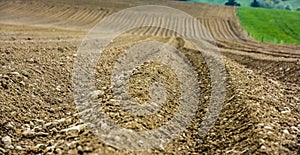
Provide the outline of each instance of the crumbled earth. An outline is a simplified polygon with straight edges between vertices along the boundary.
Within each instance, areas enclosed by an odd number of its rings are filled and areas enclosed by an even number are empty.
[[[112,91],[108,89],[110,84],[109,77],[112,66],[104,66],[103,60],[113,63],[119,54],[136,42],[150,39],[168,43],[180,50],[190,61],[195,68],[198,76],[201,96],[196,115],[186,130],[173,140],[161,148],[139,151],[133,151],[123,150],[100,139],[94,131],[89,128],[87,123],[83,121],[74,101],[72,74],[74,63],[77,57],[77,51],[86,34],[93,16],[89,14],[89,9],[96,8],[86,4],[78,8],[79,1],[74,4],[61,3],[60,5],[45,1],[29,2],[12,4],[7,1],[2,1],[0,7],[1,16],[0,21],[0,106],[0,154],[166,154],[289,154],[300,154],[300,45],[274,45],[258,43],[246,37],[238,26],[238,22],[233,15],[235,8],[199,4],[194,7],[204,8],[199,14],[206,13],[210,16],[216,15],[209,11],[213,7],[229,11],[228,15],[219,14],[219,18],[199,18],[200,22],[208,20],[208,25],[215,36],[217,45],[222,53],[226,68],[226,98],[222,109],[216,122],[206,135],[200,137],[198,130],[208,108],[211,92],[211,80],[208,67],[199,51],[190,46],[188,42],[168,34],[165,30],[151,31],[142,29],[133,34],[129,33],[116,39],[111,45],[104,58],[99,59],[97,69],[97,77],[99,81],[96,88],[104,93],[96,97],[100,104],[105,105],[107,114],[117,123],[123,127],[138,131],[150,130],[164,124],[173,116],[178,93],[170,97],[170,102],[165,105],[162,112],[147,118],[141,118],[127,114],[111,102]],[[153,63],[149,63],[135,71],[130,82],[133,96],[141,92],[140,96],[135,96],[141,102],[149,100],[149,85],[142,84],[149,81],[143,73],[146,71],[153,76],[154,81],[159,80],[173,88],[179,89],[174,73],[163,66]],[[60,15],[61,19],[68,18],[69,22],[55,21],[49,16],[44,20],[38,22],[39,16],[32,16],[18,20],[10,17],[22,15],[22,11],[27,12],[40,10],[26,10],[30,4],[34,5],[41,4],[45,8],[54,8],[43,15],[50,14],[65,7],[89,16],[82,24],[83,18],[69,14]],[[142,1],[134,3],[116,1],[103,3],[102,11],[99,15],[94,12],[95,19],[100,19],[110,13],[128,6],[130,4],[135,5],[147,3]],[[222,31],[210,24],[218,22],[227,26]],[[183,2],[178,6],[175,2],[169,5],[184,9]],[[197,16],[192,5],[188,5],[192,14]],[[13,9],[14,5],[20,8],[19,12]],[[38,25],[30,25],[31,20],[35,21]],[[143,83],[138,83],[136,79],[140,79]],[[51,17],[59,17],[56,13]],[[170,3],[160,2],[165,5]],[[237,25],[237,29],[232,28]]]

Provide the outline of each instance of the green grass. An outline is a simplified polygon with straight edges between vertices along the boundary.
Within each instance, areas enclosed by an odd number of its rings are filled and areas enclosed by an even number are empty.
[[[272,9],[255,8],[247,7],[239,7],[237,13],[238,16],[243,27],[248,34],[255,39],[262,42],[275,43],[300,44],[300,11],[291,11]]]

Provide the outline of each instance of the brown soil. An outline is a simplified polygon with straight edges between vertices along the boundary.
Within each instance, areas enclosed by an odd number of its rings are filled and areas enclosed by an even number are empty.
[[[229,7],[180,2],[156,1],[119,1],[91,0],[87,2],[66,0],[62,1],[37,0],[33,1],[1,0],[0,5],[0,101],[0,154],[149,154],[263,154],[300,154],[300,45],[279,45],[259,43],[248,37],[243,31],[235,14],[235,8]],[[218,119],[206,135],[202,137],[198,137],[198,130],[208,107],[211,92],[210,75],[206,64],[200,52],[191,47],[188,42],[175,38],[176,34],[161,28],[145,28],[131,31],[115,40],[106,54],[104,59],[108,61],[114,61],[122,51],[136,42],[150,39],[169,43],[180,50],[190,61],[195,68],[199,79],[201,97],[196,116],[186,130],[162,149],[155,149],[137,152],[122,150],[115,146],[106,144],[91,131],[81,119],[74,102],[72,78],[72,71],[77,51],[88,30],[104,18],[112,13],[122,9],[143,4],[167,5],[184,11],[196,17],[213,35],[226,63],[227,86],[226,99]],[[99,103],[106,105],[106,113],[123,127],[135,130],[149,130],[165,124],[174,114],[179,93],[169,97],[169,101],[161,112],[148,118],[139,118],[123,112],[115,105],[107,102],[112,94],[110,90],[104,87],[110,85],[108,76],[98,76],[102,82],[97,84],[97,88],[105,92],[102,96],[98,96]],[[147,65],[152,67],[152,72],[162,72],[159,76],[153,75],[153,79],[170,86],[170,89],[179,89],[174,73],[166,68],[154,63],[150,63],[139,69],[132,75],[131,79],[141,79],[142,83],[153,82],[143,74]],[[149,86],[143,83],[138,91],[140,83],[130,80],[132,94],[142,94],[136,98],[141,102],[149,100]],[[98,75],[110,75],[111,66],[104,66],[99,62],[98,69]],[[7,140],[8,135],[11,141]]]

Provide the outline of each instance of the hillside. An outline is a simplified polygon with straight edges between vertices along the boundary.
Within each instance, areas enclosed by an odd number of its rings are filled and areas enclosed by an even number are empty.
[[[262,42],[277,43],[285,43],[300,44],[300,26],[299,28],[300,22],[300,12],[296,11],[291,11],[272,9],[257,8],[245,7],[239,7],[237,13],[243,27],[249,35],[257,40]]]

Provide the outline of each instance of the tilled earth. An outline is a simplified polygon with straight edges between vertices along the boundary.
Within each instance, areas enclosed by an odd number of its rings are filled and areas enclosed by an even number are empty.
[[[172,96],[161,112],[148,118],[136,118],[121,111],[118,106],[110,103],[112,93],[109,89],[109,77],[112,66],[103,66],[102,62],[106,60],[108,64],[117,58],[120,52],[129,47],[134,43],[148,39],[169,43],[181,51],[190,61],[195,68],[198,76],[201,96],[198,107],[196,116],[185,131],[162,148],[153,149],[144,151],[127,151],[106,143],[93,132],[81,118],[74,101],[72,74],[74,62],[78,56],[77,51],[90,25],[82,23],[83,16],[71,16],[70,12],[59,16],[55,14],[51,17],[72,18],[72,22],[64,23],[45,19],[36,24],[30,24],[32,20],[36,22],[42,17],[22,18],[7,18],[22,15],[23,10],[31,3],[16,3],[17,8],[13,9],[5,6],[15,6],[12,2],[2,1],[0,11],[12,13],[1,15],[0,34],[0,105],[0,154],[140,154],[235,154],[300,154],[300,56],[299,45],[274,45],[257,43],[244,35],[235,18],[218,13],[212,20],[205,18],[199,18],[200,21],[207,21],[207,25],[216,39],[216,43],[222,52],[226,67],[226,98],[221,112],[214,125],[205,136],[198,136],[198,130],[208,108],[211,92],[211,79],[207,65],[200,52],[191,47],[189,43],[179,37],[170,36],[163,30],[141,30],[136,33],[130,33],[116,39],[111,45],[104,58],[100,59],[97,68],[99,82],[96,87],[105,93],[96,96],[97,100],[106,107],[106,112],[112,119],[123,127],[138,131],[143,130],[151,130],[166,123],[174,114],[177,102],[177,95]],[[141,102],[149,100],[149,86],[142,84],[148,80],[143,73],[146,69],[142,67],[132,75],[130,92],[133,96],[143,91],[137,98]],[[152,67],[149,74],[153,75],[154,81],[158,80],[172,88],[178,88],[178,83],[172,72],[160,65],[153,63],[143,65]],[[137,5],[145,3],[116,2],[99,4],[107,13],[122,9],[130,4]],[[95,8],[86,4],[78,8],[76,4],[59,4],[62,8],[66,7],[79,13],[89,14],[88,10]],[[57,11],[58,6],[46,1],[37,2],[30,5],[44,4],[42,6]],[[214,6],[198,4],[194,7],[206,8],[199,13],[206,12],[208,17],[215,15],[208,10]],[[234,8],[217,6],[215,7],[234,13]],[[225,24],[224,28],[220,26],[212,26],[212,24],[218,25],[218,21]],[[141,79],[142,83],[137,83],[134,79]],[[180,3],[178,7],[184,10],[184,6]],[[99,19],[104,15],[100,12]],[[187,4],[191,11],[193,7]],[[195,17],[198,12],[192,12]],[[169,4],[176,7],[176,3]],[[84,20],[89,23],[90,18]],[[47,13],[52,13],[50,9]]]

